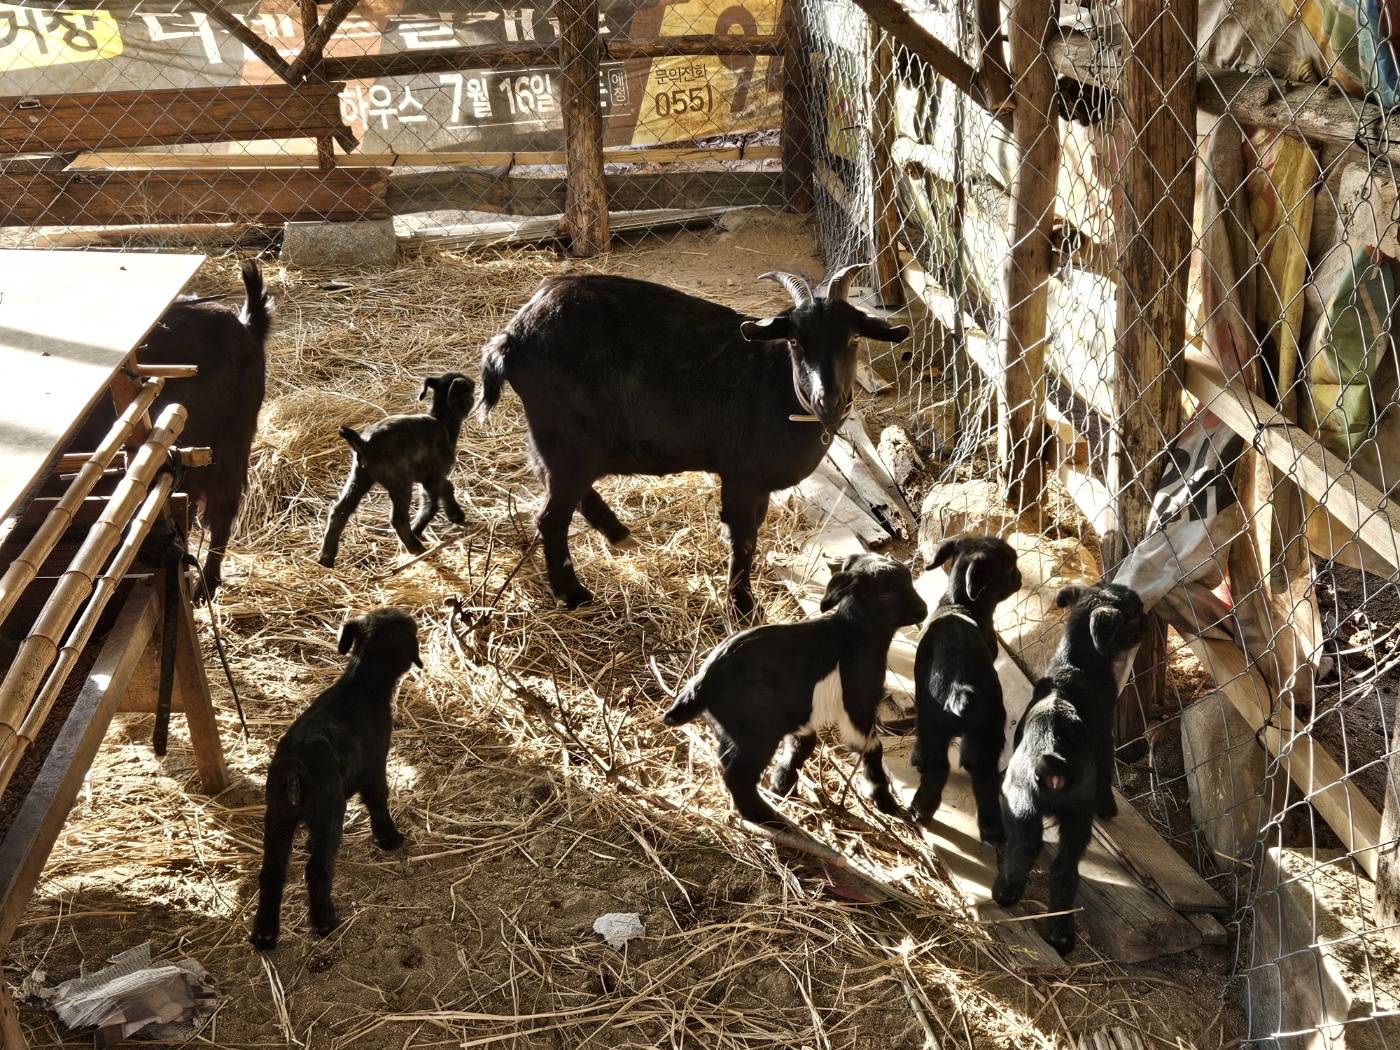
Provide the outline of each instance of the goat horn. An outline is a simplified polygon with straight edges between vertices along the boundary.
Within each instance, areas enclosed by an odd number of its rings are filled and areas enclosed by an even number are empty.
[[[812,301],[814,297],[811,287],[805,278],[786,272],[774,271],[761,274],[759,280],[772,280],[781,284],[794,300],[796,306],[800,307]]]
[[[824,298],[829,300],[846,301],[848,296],[851,281],[855,274],[866,269],[869,264],[855,264],[840,268],[831,275],[826,282]]]

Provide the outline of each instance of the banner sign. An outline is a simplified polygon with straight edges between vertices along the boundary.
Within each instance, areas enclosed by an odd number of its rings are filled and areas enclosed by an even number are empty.
[[[275,74],[223,27],[184,0],[98,0],[87,9],[0,4],[0,96],[15,96],[251,85],[278,81]],[[341,97],[341,113],[367,153],[544,150],[562,147],[558,69],[544,67],[513,70],[464,70],[348,82]],[[781,109],[780,60],[770,56],[703,56],[607,62],[605,49],[599,87],[607,146],[653,145],[757,131],[778,126]],[[485,0],[364,0],[331,39],[325,54],[336,57],[412,52],[476,45],[554,42],[559,30],[551,8],[517,7]],[[601,0],[601,39],[647,41],[676,35],[777,32],[781,0]],[[228,0],[223,6],[291,61],[302,46],[297,0]]]

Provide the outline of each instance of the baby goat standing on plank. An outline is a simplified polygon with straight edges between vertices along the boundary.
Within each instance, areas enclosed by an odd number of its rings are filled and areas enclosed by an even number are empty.
[[[759,796],[759,781],[786,736],[787,742],[774,780],[775,791],[786,796],[794,787],[800,768],[815,748],[817,729],[836,725],[843,743],[862,757],[868,795],[880,811],[894,815],[901,811],[890,789],[875,728],[876,707],[884,692],[887,652],[897,628],[921,622],[927,611],[905,566],[883,555],[859,554],[848,557],[829,580],[818,618],[799,623],[758,626],[734,635],[717,647],[663,715],[665,724],[678,726],[706,714],[717,732],[724,781],[741,816],[755,823],[782,828],[788,823]]]
[[[1078,866],[1088,844],[1095,816],[1107,818],[1117,814],[1113,795],[1114,749],[1114,715],[1121,665],[1143,636],[1147,618],[1138,593],[1119,584],[1093,586],[1066,586],[1057,594],[1056,605],[1072,607],[1065,633],[1044,677],[1036,684],[1031,703],[1017,728],[1015,748],[1002,782],[1007,843],[992,895],[1004,907],[1021,900],[1030,869],[1042,849],[1042,818],[1053,815],[1059,822],[1059,845],[1049,873],[1050,912],[1067,912],[1073,905],[1078,886]],[[1076,944],[1073,915],[1052,916],[1046,940],[1063,955]]]
[[[966,537],[941,543],[931,564],[937,568],[952,559],[947,588],[918,646],[915,664],[917,738],[911,760],[922,776],[910,810],[915,821],[926,822],[938,810],[949,773],[948,748],[953,737],[961,737],[961,763],[972,779],[981,840],[995,844],[1004,840],[998,792],[999,762],[1004,743],[1005,717],[1002,689],[995,667],[997,642],[992,623],[994,607],[1020,589],[1021,579],[1014,548],[995,537]]]
[[[279,741],[267,775],[263,862],[259,882],[259,901],[250,941],[260,951],[276,946],[280,924],[280,909],[293,837],[300,823],[308,825],[310,854],[306,874],[312,930],[323,937],[338,924],[330,890],[348,799],[357,792],[370,813],[372,835],[383,850],[394,850],[404,842],[388,810],[387,758],[392,728],[392,697],[398,681],[413,665],[421,666],[415,621],[401,609],[385,608],[346,620],[340,633],[338,650],[353,655],[340,679],[316,699]]]
[[[392,525],[407,550],[416,556],[426,550],[419,539],[441,504],[450,522],[461,525],[466,517],[457,502],[449,476],[456,459],[456,448],[462,425],[473,406],[475,388],[472,380],[457,372],[425,379],[419,395],[420,402],[432,390],[433,398],[429,413],[389,416],[360,433],[347,426],[338,431],[354,452],[351,472],[332,511],[318,559],[323,566],[332,567],[336,561],[341,534],[361,500],[377,482],[390,493]],[[409,519],[414,484],[421,486],[424,492],[423,506],[410,528]]]

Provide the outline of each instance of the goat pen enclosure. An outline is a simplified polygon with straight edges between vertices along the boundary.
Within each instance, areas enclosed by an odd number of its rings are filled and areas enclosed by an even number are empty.
[[[1395,673],[1400,646],[1399,519],[1389,503],[1400,375],[1392,340],[1397,191],[1390,134],[1397,75],[1389,11],[1374,3],[1188,0],[1172,4],[861,0],[566,0],[540,8],[345,0],[113,2],[85,8],[0,5],[0,239],[24,247],[215,246],[284,256],[271,278],[282,301],[253,481],[225,595],[212,610],[254,714],[227,793],[202,800],[178,759],[154,763],[139,720],[119,724],[6,962],[12,984],[39,966],[61,978],[146,939],[203,963],[226,1003],[203,1037],[217,1046],[638,1045],[1068,1045],[1103,1029],[1153,1045],[1381,1046],[1397,1023]],[[1116,707],[1123,817],[1100,826],[1083,905],[1090,938],[1067,970],[1039,955],[1032,925],[985,909],[984,856],[949,812],[926,834],[878,817],[849,793],[842,759],[818,762],[791,809],[801,823],[895,895],[889,902],[831,858],[812,865],[727,822],[705,733],[669,734],[655,722],[665,694],[726,631],[716,497],[698,477],[611,482],[609,493],[643,541],[632,556],[576,541],[600,603],[579,614],[554,609],[529,546],[536,488],[524,461],[519,410],[466,437],[459,476],[473,525],[406,567],[372,499],[348,533],[345,564],[331,574],[310,560],[344,464],[335,429],[404,409],[427,371],[463,368],[546,273],[580,265],[662,281],[757,312],[783,303],[757,276],[772,268],[816,272],[869,261],[862,302],[912,324],[914,336],[863,371],[859,413],[817,475],[769,519],[760,594],[772,621],[804,615],[823,555],[870,544],[907,556],[961,530],[1000,533],[1018,549],[1027,586],[998,612],[1008,696],[1041,673],[1059,634],[1056,589],[1103,576],[1136,586],[1159,618]],[[414,845],[403,859],[377,856],[352,817],[336,896],[353,919],[325,943],[300,932],[265,959],[242,946],[259,833],[261,776],[276,736],[337,669],[330,646],[341,613],[376,602],[412,608],[426,636],[427,668],[401,695],[392,785]],[[606,911],[642,911],[649,935],[620,954],[595,942],[590,923]],[[907,732],[907,637],[892,652],[889,733]],[[338,244],[401,255],[379,272],[315,254]],[[234,265],[208,265],[199,292],[236,288]],[[26,1009],[33,1044],[58,1045],[58,1029]],[[133,847],[130,829],[153,818],[161,832]]]

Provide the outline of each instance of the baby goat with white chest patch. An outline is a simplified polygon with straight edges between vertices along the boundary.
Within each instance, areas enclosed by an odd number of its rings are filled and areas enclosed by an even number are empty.
[[[795,624],[764,625],[738,633],[717,646],[662,717],[666,725],[680,725],[706,714],[717,732],[724,781],[741,816],[755,823],[781,828],[789,823],[759,796],[759,782],[780,746],[786,741],[774,780],[775,791],[786,796],[794,787],[800,768],[815,748],[818,728],[837,726],[843,744],[861,756],[867,794],[878,809],[889,814],[900,813],[884,771],[882,747],[875,731],[875,712],[883,692],[888,648],[898,627],[920,623],[928,611],[905,566],[883,555],[860,554],[847,557],[829,581],[818,618]]]
[[[1044,817],[1055,817],[1059,825],[1059,845],[1049,873],[1049,911],[1066,913],[1072,906],[1078,889],[1078,866],[1088,844],[1095,816],[1108,818],[1117,814],[1113,792],[1114,752],[1114,714],[1121,666],[1143,637],[1147,619],[1139,594],[1120,584],[1102,584],[1095,586],[1066,586],[1057,594],[1056,605],[1072,607],[1065,631],[1044,677],[1036,683],[1031,703],[1017,728],[1015,747],[1003,781],[1003,816],[1008,840],[992,894],[1003,907],[1021,900],[1030,868],[1041,852]],[[1061,914],[1050,918],[1046,940],[1064,955],[1071,951],[1076,940],[1073,915]]]
[[[1014,548],[998,538],[976,536],[944,541],[934,554],[933,568],[952,560],[946,591],[920,641],[915,660],[917,738],[911,760],[922,776],[910,810],[915,821],[926,822],[938,810],[950,770],[948,751],[953,737],[961,738],[960,763],[970,776],[976,801],[980,838],[992,844],[1004,840],[998,794],[1000,757],[1004,743],[1005,713],[1001,686],[995,667],[997,643],[991,619],[996,605],[1016,592],[1022,583]]]
[[[391,524],[410,554],[423,554],[422,534],[441,505],[452,524],[465,524],[465,515],[456,500],[449,474],[455,464],[457,443],[464,420],[473,407],[475,387],[471,379],[457,372],[424,379],[419,396],[420,402],[431,390],[432,400],[429,413],[389,416],[360,433],[347,426],[338,431],[354,452],[351,473],[331,513],[318,559],[323,566],[335,566],[341,534],[361,500],[377,482],[387,490],[391,501]],[[409,517],[415,483],[422,488],[425,497],[420,511],[410,527]]]

